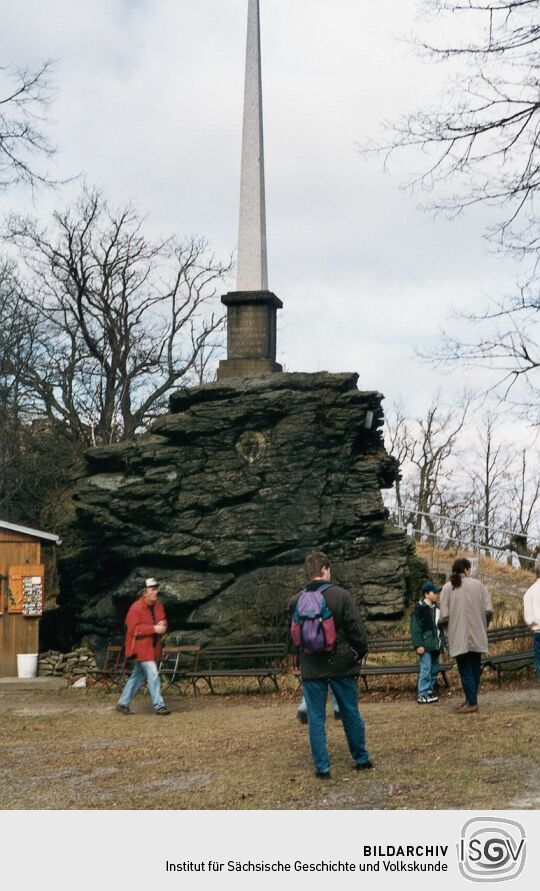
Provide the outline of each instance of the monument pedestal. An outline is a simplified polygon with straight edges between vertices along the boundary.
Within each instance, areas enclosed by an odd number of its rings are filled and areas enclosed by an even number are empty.
[[[276,313],[283,305],[281,300],[272,292],[262,290],[230,292],[221,298],[222,302],[227,308],[227,359],[220,361],[217,375],[219,379],[282,371],[282,366],[276,362]]]
[[[217,375],[217,380],[250,376],[269,373],[282,372],[282,367],[280,364],[263,359],[241,359],[229,360],[220,360]]]

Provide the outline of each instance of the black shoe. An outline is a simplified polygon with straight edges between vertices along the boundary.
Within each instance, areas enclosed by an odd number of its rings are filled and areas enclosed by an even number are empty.
[[[156,715],[163,716],[169,715],[171,714],[171,710],[164,706],[163,706],[156,710]]]
[[[328,770],[328,772],[324,772],[316,771],[315,776],[320,779],[324,780],[328,780],[331,778],[331,774]]]
[[[132,715],[133,713],[128,706],[117,704],[116,707],[116,711],[124,715]]]
[[[340,713],[338,712],[334,712],[334,720],[339,721],[343,720],[342,719],[342,717]]]
[[[357,763],[356,766],[356,770],[365,770],[372,769],[373,765],[371,761],[367,759],[367,761],[361,763]]]
[[[308,723],[308,716],[306,711],[297,711],[297,718],[300,723],[303,724],[307,725]]]

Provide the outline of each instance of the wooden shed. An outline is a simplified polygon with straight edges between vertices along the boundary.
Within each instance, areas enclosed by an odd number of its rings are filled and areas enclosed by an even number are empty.
[[[17,676],[17,654],[37,653],[39,645],[39,619],[42,614],[45,597],[45,573],[42,558],[42,545],[54,546],[61,543],[58,536],[38,530],[13,524],[0,520],[0,676]]]

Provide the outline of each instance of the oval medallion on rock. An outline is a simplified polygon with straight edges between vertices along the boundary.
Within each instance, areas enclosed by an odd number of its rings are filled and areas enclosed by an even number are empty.
[[[244,459],[247,463],[251,464],[256,463],[262,459],[266,451],[268,443],[266,436],[262,433],[257,431],[245,431],[241,436],[236,444],[236,450],[239,456]]]

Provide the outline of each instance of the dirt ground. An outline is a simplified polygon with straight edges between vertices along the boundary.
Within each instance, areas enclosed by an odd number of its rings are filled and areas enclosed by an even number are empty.
[[[376,692],[364,695],[361,705],[366,724],[368,747],[376,769],[359,773],[354,770],[340,723],[330,717],[327,725],[332,764],[332,778],[328,783],[315,779],[311,765],[306,728],[295,720],[297,694],[288,693],[180,696],[168,700],[174,714],[158,719],[147,697],[138,697],[134,704],[135,716],[123,717],[114,711],[115,695],[79,690],[31,693],[8,690],[0,692],[0,809],[499,809],[540,807],[540,690],[531,676],[518,688],[498,690],[492,683],[484,687],[479,714],[465,716],[454,713],[453,706],[462,699],[456,687],[442,695],[439,704],[417,706],[412,687],[398,698]]]

